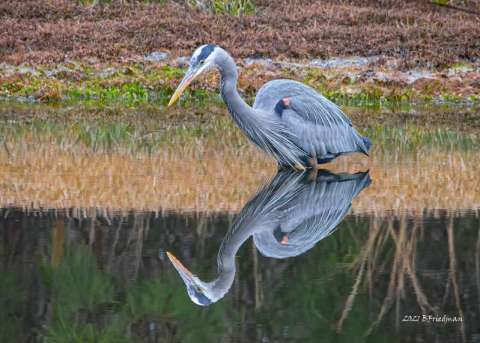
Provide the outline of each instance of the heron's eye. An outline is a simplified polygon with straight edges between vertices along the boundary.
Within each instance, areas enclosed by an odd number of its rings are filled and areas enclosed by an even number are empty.
[[[198,292],[202,292],[201,288],[197,286],[196,287],[196,291]]]
[[[202,60],[199,62],[201,66],[202,65],[205,63],[205,60]]]

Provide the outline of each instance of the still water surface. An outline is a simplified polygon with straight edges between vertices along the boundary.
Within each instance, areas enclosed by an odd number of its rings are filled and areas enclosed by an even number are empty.
[[[108,153],[93,153],[81,147],[66,148],[40,142],[27,145],[14,144],[0,151],[0,313],[0,342],[415,342],[480,342],[480,219],[479,152],[448,149],[403,152],[375,150],[368,160],[354,155],[316,174],[278,173],[270,161],[251,149],[218,154],[209,150],[181,156],[167,152],[148,157]],[[225,158],[235,155],[240,163]]]
[[[348,215],[350,203],[370,182],[369,174],[339,175],[321,173],[316,179],[281,173],[251,198],[239,214],[218,213],[132,212],[119,214],[103,212],[89,213],[75,210],[25,211],[14,208],[2,209],[0,222],[1,280],[1,342],[39,341],[66,342],[98,341],[109,342],[127,341],[150,342],[201,341],[326,341],[439,341],[478,341],[480,336],[480,220],[476,211],[425,210],[421,215],[414,216],[404,213],[381,216],[369,213]],[[187,272],[186,267],[205,281],[217,280],[210,284],[202,283]],[[436,322],[461,318],[461,322]],[[178,257],[167,258],[166,250]]]

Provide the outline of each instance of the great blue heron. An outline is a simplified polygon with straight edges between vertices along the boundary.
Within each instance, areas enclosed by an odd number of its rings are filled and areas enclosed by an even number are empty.
[[[296,173],[292,171],[280,171],[269,184],[262,188],[244,207],[225,236],[220,247],[217,258],[218,270],[218,276],[213,282],[204,282],[194,275],[171,253],[167,252],[168,257],[186,285],[187,291],[192,301],[199,305],[206,306],[221,299],[229,290],[234,280],[235,272],[235,255],[244,242],[253,235],[254,243],[258,250],[265,256],[276,258],[285,258],[299,255],[310,249],[320,240],[331,234],[350,209],[352,200],[370,183],[368,172],[353,174],[334,174],[321,170],[314,181],[304,173]]]
[[[360,135],[352,125],[351,121],[337,106],[310,87],[294,80],[274,80],[267,83],[259,90],[252,108],[242,99],[237,90],[237,82],[238,76],[236,64],[231,56],[219,46],[209,44],[200,46],[191,57],[188,71],[171,98],[168,106],[172,105],[195,78],[204,72],[214,68],[219,70],[221,77],[220,91],[223,99],[235,122],[251,141],[278,161],[279,167],[292,167],[296,169],[317,168],[317,164],[326,163],[341,155],[356,152],[367,154],[372,142],[369,139]]]

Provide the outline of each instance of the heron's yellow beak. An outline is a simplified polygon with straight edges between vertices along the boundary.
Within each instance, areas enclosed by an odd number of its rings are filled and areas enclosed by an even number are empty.
[[[177,259],[174,255],[167,251],[167,255],[169,259],[184,281],[190,281],[193,277],[194,275]]]
[[[179,85],[170,99],[168,106],[169,107],[175,103],[189,85],[196,77],[199,73],[192,72],[189,70]]]

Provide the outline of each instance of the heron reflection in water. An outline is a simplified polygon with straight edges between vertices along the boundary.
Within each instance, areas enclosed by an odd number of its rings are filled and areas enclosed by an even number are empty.
[[[306,173],[297,173],[289,171],[281,171],[248,202],[239,214],[225,236],[220,247],[217,258],[218,270],[218,277],[209,283],[201,280],[190,271],[171,253],[167,252],[168,257],[186,285],[187,291],[192,301],[198,305],[205,306],[218,301],[227,293],[233,283],[236,270],[235,261],[235,255],[246,240],[253,235],[255,245],[262,255],[274,258],[284,258],[297,256],[312,248],[317,242],[331,234],[345,216],[349,210],[353,199],[371,182],[368,172],[352,174],[334,174],[322,169],[313,181]]]
[[[190,66],[185,76],[171,98],[169,107],[175,102],[194,79],[208,70],[215,68],[219,71],[221,76],[220,89],[222,97],[233,119],[238,126],[253,143],[268,154],[276,159],[280,168],[290,168],[301,170],[308,168],[318,169],[318,164],[326,163],[342,155],[357,152],[367,155],[372,142],[366,137],[362,137],[353,126],[352,121],[341,111],[339,107],[312,88],[297,81],[284,79],[267,82],[258,92],[252,107],[247,104],[240,96],[237,89],[238,74],[236,65],[232,57],[223,48],[208,43],[197,48],[190,59]]]

